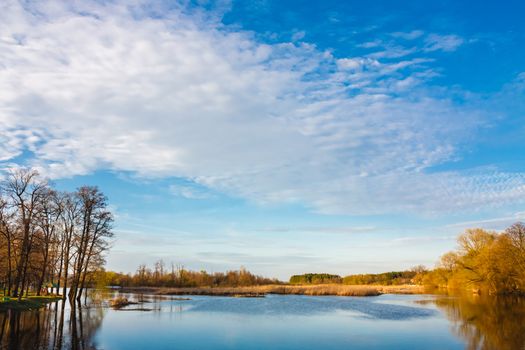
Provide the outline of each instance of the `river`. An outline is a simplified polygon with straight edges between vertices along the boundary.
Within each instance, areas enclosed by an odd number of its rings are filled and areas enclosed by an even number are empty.
[[[0,343],[3,349],[182,349],[424,349],[525,349],[525,303],[524,299],[440,296],[436,295],[383,295],[375,297],[348,297],[281,295],[269,295],[264,298],[244,298],[189,296],[190,300],[183,300],[179,297],[126,294],[129,299],[141,302],[118,311],[108,307],[107,300],[116,295],[94,291],[86,303],[72,306],[67,302],[55,302],[38,311],[10,312],[0,313]]]

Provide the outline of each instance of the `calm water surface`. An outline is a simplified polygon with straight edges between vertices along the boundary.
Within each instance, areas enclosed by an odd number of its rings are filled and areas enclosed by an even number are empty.
[[[241,298],[190,296],[191,300],[178,300],[174,297],[163,297],[132,294],[125,294],[130,300],[141,301],[139,305],[131,305],[122,310],[111,310],[106,301],[114,296],[107,293],[93,293],[93,298],[85,304],[72,306],[67,302],[56,302],[39,311],[0,313],[0,343],[3,349],[250,349],[485,349],[525,349],[525,301],[520,299],[489,299],[423,295],[384,295],[376,297],[335,297],[287,296],[271,295],[264,298]]]

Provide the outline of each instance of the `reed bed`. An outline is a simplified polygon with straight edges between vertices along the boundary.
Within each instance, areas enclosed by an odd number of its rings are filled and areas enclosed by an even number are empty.
[[[127,287],[121,291],[128,292],[164,295],[199,295],[249,297],[260,297],[269,294],[285,294],[319,296],[327,295],[338,296],[376,296],[382,294],[420,294],[424,292],[422,287],[410,285],[396,286],[351,285],[333,284],[323,284],[321,285],[269,285],[238,287],[198,287],[194,288],[138,287]]]
[[[419,285],[393,285],[389,286],[378,286],[379,290],[382,294],[423,294],[427,292],[425,286]]]

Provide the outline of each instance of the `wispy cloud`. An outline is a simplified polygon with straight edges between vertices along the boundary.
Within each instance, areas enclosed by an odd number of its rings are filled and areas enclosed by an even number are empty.
[[[512,224],[519,221],[525,221],[525,212],[517,212],[512,215],[480,220],[476,220],[460,222],[447,225],[447,227],[454,228],[459,228],[463,229],[475,227],[479,227],[488,229],[501,230],[506,228]]]
[[[424,35],[424,32],[421,30],[411,30],[413,31],[405,32],[394,32],[390,34],[392,37],[405,39],[406,40],[413,40],[419,38]]]
[[[371,226],[314,226],[310,227],[266,227],[255,230],[258,232],[287,233],[285,232],[308,233],[323,233],[350,234],[375,232],[378,231],[378,228]]]
[[[442,51],[450,52],[455,50],[464,43],[464,39],[456,35],[449,35],[429,34],[425,39],[425,46],[424,50],[428,52],[441,50]]]
[[[213,194],[208,191],[204,189],[199,187],[186,185],[177,184],[175,185],[171,185],[169,188],[170,193],[176,196],[181,197],[188,199],[200,200],[213,198]]]

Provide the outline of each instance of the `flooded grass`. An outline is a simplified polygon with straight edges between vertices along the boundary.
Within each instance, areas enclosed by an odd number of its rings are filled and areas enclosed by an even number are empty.
[[[122,297],[120,296],[110,301],[110,306],[114,309],[121,309],[125,307],[130,305],[134,305],[139,304],[138,302],[134,302],[130,301],[125,297]]]

